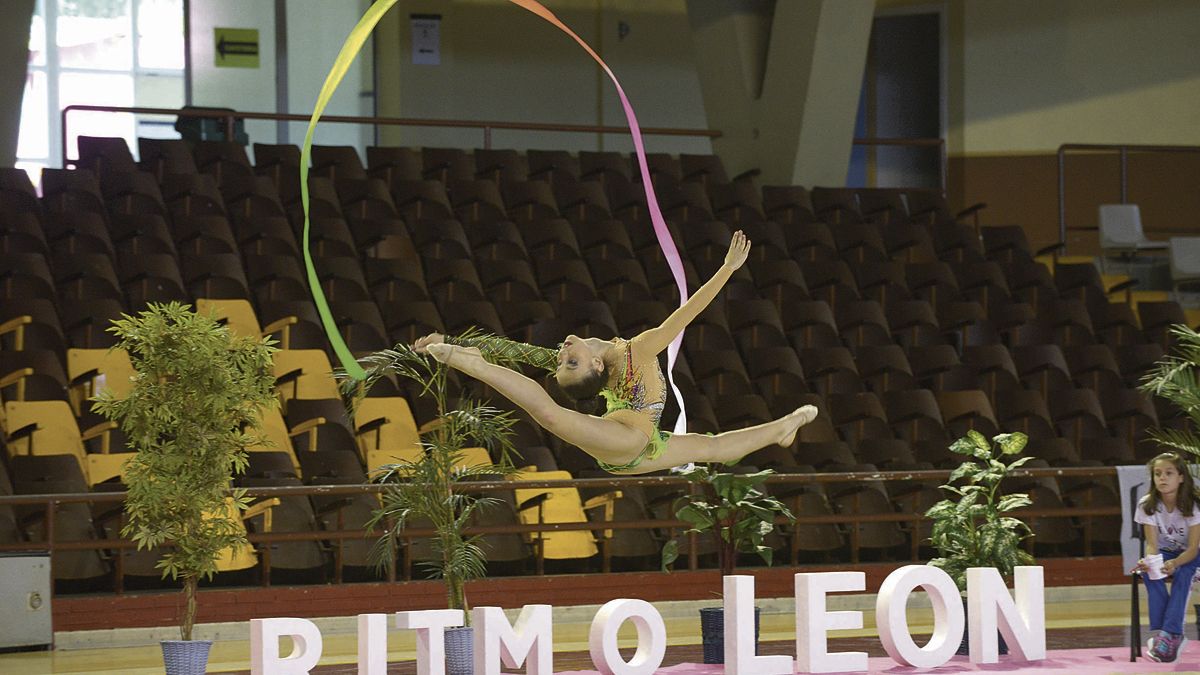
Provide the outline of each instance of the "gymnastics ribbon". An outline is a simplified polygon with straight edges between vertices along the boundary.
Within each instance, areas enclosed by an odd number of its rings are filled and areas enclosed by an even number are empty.
[[[348,37],[320,92],[306,135],[301,157],[301,195],[305,218],[303,237],[304,258],[310,284],[322,321],[337,354],[349,375],[361,380],[366,374],[347,349],[337,330],[317,278],[309,250],[309,202],[307,182],[308,167],[315,125],[337,86],[377,23],[398,0],[377,0],[367,11]],[[578,43],[597,63],[613,82],[621,102],[631,133],[651,220],[656,236],[680,293],[680,306],[688,299],[686,279],[680,255],[667,227],[658,204],[645,154],[643,138],[634,110],[614,73],[594,50],[550,11],[535,0],[509,0],[514,4],[532,13],[558,28]],[[668,346],[667,372],[671,387],[681,411],[674,425],[674,433],[686,432],[686,410],[683,396],[674,381],[673,370],[682,342],[682,331]]]

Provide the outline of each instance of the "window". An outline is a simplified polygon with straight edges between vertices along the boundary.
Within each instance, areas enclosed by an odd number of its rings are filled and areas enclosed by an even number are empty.
[[[29,45],[30,59],[23,102],[18,149],[18,164],[36,178],[43,167],[60,166],[63,152],[61,109],[72,104],[179,108],[184,104],[184,59],[183,0],[38,0],[31,26]],[[75,112],[70,114],[67,143],[68,157],[76,157],[78,135],[116,136],[125,138],[133,153],[137,152],[136,137],[176,138],[171,119],[100,112]]]

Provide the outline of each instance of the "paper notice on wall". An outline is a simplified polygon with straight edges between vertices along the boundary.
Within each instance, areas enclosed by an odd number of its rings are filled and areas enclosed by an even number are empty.
[[[412,33],[412,61],[414,65],[440,65],[440,30],[441,14],[410,14]]]
[[[1122,530],[1120,539],[1122,551],[1122,564],[1124,571],[1128,572],[1136,565],[1142,554],[1141,528],[1133,519],[1138,502],[1149,490],[1149,473],[1144,465],[1135,465],[1131,466],[1116,466],[1122,512]]]

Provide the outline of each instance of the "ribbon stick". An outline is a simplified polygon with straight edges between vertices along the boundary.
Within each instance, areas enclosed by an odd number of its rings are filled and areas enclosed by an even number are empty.
[[[376,0],[351,32],[321,90],[309,124],[302,149],[300,171],[302,204],[304,212],[303,247],[305,264],[312,293],[324,326],[336,353],[348,374],[357,379],[364,379],[365,373],[349,351],[337,330],[318,280],[309,249],[310,222],[307,177],[315,126],[330,99],[371,32],[385,14],[398,0]],[[653,228],[679,291],[681,306],[688,298],[686,279],[680,255],[667,227],[656,198],[645,153],[643,138],[634,110],[614,73],[593,49],[549,10],[535,0],[509,0],[514,4],[536,15],[559,29],[578,43],[600,66],[614,84],[629,126]],[[667,375],[680,410],[674,429],[675,434],[686,432],[686,410],[683,396],[674,381],[673,370],[682,342],[682,331],[668,346]]]

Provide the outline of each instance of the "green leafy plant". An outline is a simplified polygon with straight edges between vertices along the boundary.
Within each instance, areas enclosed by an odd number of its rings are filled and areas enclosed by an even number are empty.
[[[210,317],[194,313],[188,306],[173,302],[165,305],[153,304],[136,316],[125,315],[108,329],[118,337],[116,347],[126,350],[137,375],[127,397],[116,399],[108,389],[97,394],[95,410],[120,426],[137,452],[126,465],[125,480],[128,491],[125,508],[128,519],[121,533],[135,541],[139,549],[169,546],[158,563],[164,577],[182,581],[185,604],[180,628],[182,640],[190,640],[196,612],[196,589],[201,578],[212,578],[223,550],[248,545],[245,530],[235,518],[248,503],[243,491],[230,488],[231,477],[247,467],[245,447],[266,442],[260,431],[261,411],[277,404],[272,371],[273,346],[262,338],[236,337]],[[230,500],[237,511],[228,513]]]
[[[775,471],[767,470],[749,474],[724,473],[715,471],[704,465],[698,464],[680,474],[693,483],[696,489],[675,500],[675,514],[678,519],[687,522],[690,526],[684,533],[708,533],[716,539],[719,563],[723,576],[734,573],[738,553],[757,553],[768,565],[772,564],[773,550],[763,544],[764,537],[774,529],[776,517],[782,516],[794,523],[794,516],[784,504],[763,492],[762,487],[767,479]],[[664,570],[679,557],[679,543],[672,537],[662,548],[662,566]]]
[[[975,430],[950,445],[950,451],[967,456],[941,488],[955,497],[935,503],[924,515],[933,521],[930,540],[941,556],[928,563],[945,571],[954,579],[960,590],[965,590],[965,571],[972,567],[995,567],[1006,577],[1011,575],[1015,566],[1031,564],[1034,558],[1020,547],[1022,541],[1033,535],[1028,525],[1016,518],[1004,514],[1033,503],[1026,493],[1001,494],[1000,485],[1010,472],[1027,462],[1030,458],[1019,458],[1009,463],[1002,461],[1004,457],[1020,454],[1027,442],[1027,436],[1021,433],[1001,434],[993,437],[992,442]]]
[[[1189,428],[1157,428],[1149,431],[1150,438],[1163,446],[1195,456],[1200,457],[1200,436],[1193,430],[1200,429],[1200,333],[1183,324],[1178,324],[1169,329],[1178,342],[1172,353],[1164,357],[1142,378],[1140,390],[1164,398],[1180,409],[1190,421]]]
[[[497,498],[466,492],[456,486],[460,483],[491,478],[511,470],[511,429],[516,420],[510,414],[478,401],[459,399],[451,410],[447,393],[447,366],[402,344],[359,359],[368,375],[362,383],[340,374],[343,394],[352,407],[377,380],[390,372],[421,384],[421,396],[433,396],[438,414],[437,421],[422,434],[423,455],[419,461],[402,461],[379,468],[373,479],[387,486],[381,496],[381,505],[367,525],[367,529],[382,528],[383,532],[371,552],[378,566],[394,566],[397,546],[403,540],[405,527],[416,521],[427,521],[435,532],[431,542],[435,559],[422,563],[431,578],[444,579],[449,608],[468,610],[464,587],[466,581],[486,575],[486,554],[478,537],[464,534],[477,510],[496,504]],[[500,459],[496,463],[464,467],[464,447],[483,446]],[[470,330],[458,339],[479,335]]]

